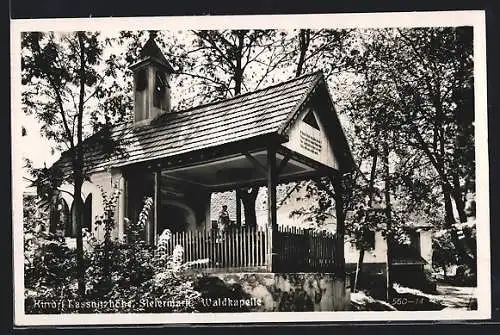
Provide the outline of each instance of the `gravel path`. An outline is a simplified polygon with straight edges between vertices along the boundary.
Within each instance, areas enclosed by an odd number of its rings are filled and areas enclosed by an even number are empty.
[[[455,286],[443,285],[438,284],[437,291],[436,300],[447,308],[462,309],[472,309],[477,306],[476,293],[476,287],[459,287]]]

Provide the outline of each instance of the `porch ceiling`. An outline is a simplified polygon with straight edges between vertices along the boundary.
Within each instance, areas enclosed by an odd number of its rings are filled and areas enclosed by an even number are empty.
[[[267,167],[267,154],[265,150],[261,150],[247,153],[252,157],[249,157],[243,153],[218,159],[214,161],[196,164],[192,166],[169,169],[161,171],[163,176],[191,183],[194,183],[209,189],[230,189],[236,186],[255,184],[265,184],[267,177],[266,171]],[[317,170],[312,166],[300,161],[296,158],[292,157],[284,165],[279,175],[279,180],[289,179],[314,173]],[[285,159],[285,154],[281,153],[276,153],[276,163],[279,167]]]

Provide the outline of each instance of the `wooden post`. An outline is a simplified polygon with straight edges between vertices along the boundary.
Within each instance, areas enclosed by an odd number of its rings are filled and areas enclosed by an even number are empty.
[[[343,193],[342,176],[340,172],[336,172],[333,178],[333,183],[335,194],[336,227],[335,254],[334,253],[335,261],[334,297],[334,310],[346,310],[346,300],[345,279],[346,275],[345,270],[344,245],[344,235],[345,231],[344,222]]]
[[[267,186],[268,190],[267,194],[268,224],[267,223],[268,237],[268,243],[267,250],[268,255],[267,260],[268,260],[267,269],[271,273],[276,266],[275,263],[277,256],[276,240],[277,236],[277,225],[276,202],[276,187],[277,183],[276,164],[276,148],[273,146],[269,146],[267,150]]]
[[[161,196],[161,170],[159,169],[154,172],[154,201],[153,208],[154,212],[153,217],[153,228],[149,235],[150,239],[150,244],[151,242],[155,245],[157,244],[158,232],[157,233],[160,218]]]

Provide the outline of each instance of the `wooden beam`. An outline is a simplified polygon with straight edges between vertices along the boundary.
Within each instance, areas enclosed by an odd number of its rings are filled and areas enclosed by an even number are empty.
[[[267,268],[270,273],[277,266],[275,265],[277,257],[277,245],[276,241],[277,235],[277,224],[276,187],[277,183],[276,164],[276,150],[274,146],[269,146],[267,152],[267,197],[268,223],[267,227],[268,233],[268,247]]]
[[[264,150],[269,143],[285,143],[288,139],[284,136],[273,133],[271,134],[266,134],[214,147],[197,149],[182,153],[166,157],[160,156],[135,162],[125,161],[115,166],[116,167],[131,169],[132,168],[145,168],[148,166],[155,166],[161,164],[162,169],[166,170],[181,167],[194,166],[212,161],[217,161],[225,157],[239,155],[243,152],[252,152],[258,150]]]
[[[316,170],[334,171],[336,170],[332,168],[325,165],[306,156],[298,152],[290,150],[289,148],[282,146],[280,146],[277,151],[281,154],[286,157],[286,156],[291,155],[291,159],[295,160],[307,166]]]
[[[276,172],[279,177],[283,171],[283,170],[292,156],[292,151],[288,151],[285,155],[283,159],[284,160],[281,160],[280,164],[278,167]]]
[[[180,182],[184,184],[190,186],[188,187],[193,187],[205,189],[207,188],[207,185],[200,183],[196,181],[192,181],[192,180],[180,177],[174,176],[169,172],[169,173],[162,174],[162,177],[165,179],[169,179],[173,180],[177,182]]]
[[[250,154],[251,153],[245,152],[242,153],[247,157],[254,166],[257,169],[264,173],[266,173],[268,172],[268,168],[267,168]]]
[[[213,186],[211,187],[207,187],[207,190],[214,192],[221,192],[233,190],[238,187],[256,187],[267,186],[267,176],[265,179],[249,181],[247,182],[232,183]],[[278,178],[277,175],[278,183],[284,183],[301,181],[301,180],[323,176],[325,175],[325,171],[305,171],[307,172],[302,172],[284,176]]]

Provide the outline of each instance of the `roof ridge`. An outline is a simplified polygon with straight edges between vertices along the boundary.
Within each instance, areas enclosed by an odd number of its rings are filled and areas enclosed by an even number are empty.
[[[158,116],[156,120],[163,118],[170,114],[174,113],[178,114],[194,110],[200,108],[208,107],[212,105],[229,101],[244,97],[249,95],[267,90],[281,86],[304,78],[310,76],[315,76],[322,73],[321,69],[316,71],[312,72],[296,77],[287,80],[279,83],[275,84],[259,89],[243,93],[235,96],[220,100],[213,101],[205,103],[195,106],[184,109],[183,110],[175,111]]]

